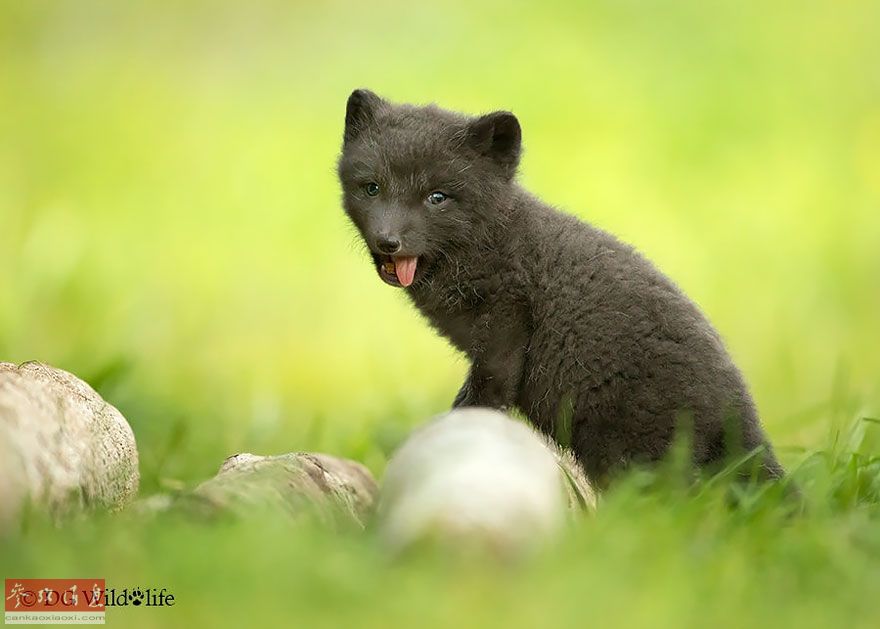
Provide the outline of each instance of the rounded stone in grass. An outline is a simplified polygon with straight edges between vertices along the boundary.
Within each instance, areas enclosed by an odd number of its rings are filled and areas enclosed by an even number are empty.
[[[261,456],[248,453],[240,453],[226,458],[215,476],[203,482],[190,492],[186,492],[172,499],[155,497],[139,505],[143,511],[157,513],[169,511],[184,512],[208,519],[227,517],[249,517],[261,512],[294,519],[306,512],[316,515],[327,525],[355,524],[362,527],[371,511],[378,490],[375,481],[367,468],[357,462],[321,453],[294,452],[273,456]]]
[[[26,503],[57,517],[86,508],[119,509],[137,494],[139,483],[138,456],[134,435],[128,423],[118,410],[107,402],[87,384],[69,372],[36,362],[20,364],[0,363],[0,529],[14,525]]]
[[[513,551],[534,547],[551,538],[560,530],[569,514],[595,508],[595,494],[573,458],[527,425],[495,410],[480,408],[464,408],[447,413],[415,431],[390,460],[382,485],[377,513],[380,538],[394,552],[425,539],[468,545],[485,545],[493,549]]]

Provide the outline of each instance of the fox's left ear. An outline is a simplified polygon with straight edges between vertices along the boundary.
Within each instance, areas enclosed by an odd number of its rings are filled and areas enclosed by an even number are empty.
[[[354,139],[373,121],[376,111],[381,105],[383,101],[379,96],[367,89],[357,89],[351,93],[347,101],[345,121],[344,142],[348,143]]]
[[[472,146],[480,153],[488,157],[506,169],[511,177],[519,162],[521,151],[521,127],[516,117],[511,113],[504,110],[483,115],[469,124],[469,134]]]

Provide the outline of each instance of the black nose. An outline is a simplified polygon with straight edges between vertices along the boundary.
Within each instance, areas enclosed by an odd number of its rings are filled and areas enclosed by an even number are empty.
[[[400,249],[400,241],[396,239],[388,237],[378,237],[377,244],[378,248],[382,253],[389,254],[397,253]]]

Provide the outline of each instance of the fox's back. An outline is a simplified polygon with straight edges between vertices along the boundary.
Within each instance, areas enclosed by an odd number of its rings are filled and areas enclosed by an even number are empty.
[[[634,249],[601,230],[531,200],[534,206],[523,224],[523,241],[531,243],[529,275],[531,333],[518,404],[532,420],[546,430],[556,432],[567,414],[574,414],[575,428],[585,435],[586,447],[594,448],[599,434],[608,433],[607,443],[616,445],[585,458],[600,467],[610,465],[628,449],[628,441],[641,439],[656,446],[642,449],[646,460],[662,456],[683,413],[689,415],[700,428],[696,456],[707,460],[723,456],[724,417],[729,414],[745,415],[751,423],[756,420],[754,407],[743,380],[715,330],[693,302],[677,286]],[[746,445],[758,446],[762,435],[745,434]]]

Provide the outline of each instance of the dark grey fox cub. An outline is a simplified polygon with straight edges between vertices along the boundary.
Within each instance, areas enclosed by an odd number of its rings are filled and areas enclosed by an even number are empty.
[[[436,108],[391,104],[368,90],[357,90],[348,98],[342,154],[338,166],[345,210],[365,240],[382,281],[403,288],[430,323],[473,361],[453,406],[517,407],[541,430],[553,435],[560,415],[570,417],[570,445],[594,482],[603,486],[611,473],[632,463],[656,462],[668,451],[682,417],[689,421],[695,464],[703,468],[723,461],[735,443],[744,450],[764,449],[758,456],[764,477],[777,478],[783,474],[764,435],[746,385],[717,334],[698,309],[670,280],[632,248],[606,233],[544,204],[519,186],[515,178],[521,150],[521,130],[515,115],[502,111],[474,118]]]

